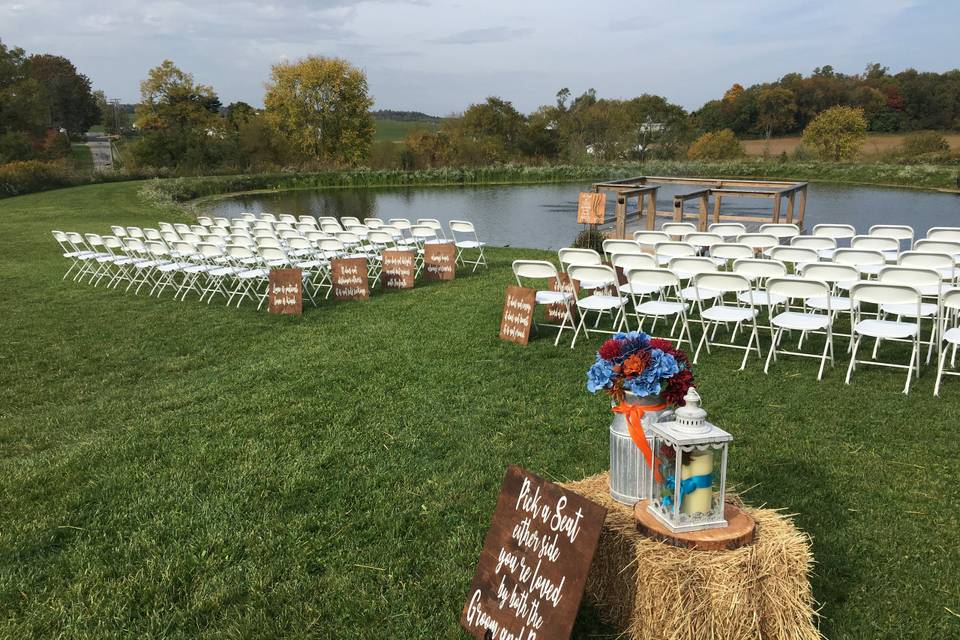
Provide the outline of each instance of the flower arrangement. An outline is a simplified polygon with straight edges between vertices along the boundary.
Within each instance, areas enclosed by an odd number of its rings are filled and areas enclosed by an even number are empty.
[[[642,332],[616,333],[602,344],[597,353],[595,362],[587,372],[587,388],[592,394],[604,389],[616,403],[621,403],[627,391],[639,396],[659,395],[669,404],[679,406],[684,405],[684,396],[695,383],[687,354],[683,351],[675,348],[670,341],[651,337]]]

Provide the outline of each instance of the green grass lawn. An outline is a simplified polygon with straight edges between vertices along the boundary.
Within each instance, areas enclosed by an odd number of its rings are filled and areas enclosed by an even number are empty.
[[[385,140],[395,142],[401,142],[412,132],[418,130],[432,131],[438,129],[439,123],[431,121],[406,121],[376,118],[375,123],[375,131],[374,140],[377,141]]]
[[[506,466],[513,462],[552,480],[580,479],[607,467],[609,406],[584,390],[584,375],[600,339],[585,340],[573,351],[540,339],[523,348],[496,339],[504,287],[510,280],[510,260],[543,252],[494,249],[490,271],[349,303],[327,303],[297,319],[235,308],[138,296],[59,279],[66,266],[49,234],[50,229],[108,232],[110,223],[154,225],[160,215],[136,200],[137,182],[74,188],[0,200],[0,280],[4,300],[0,329],[0,638],[459,638],[458,620]],[[752,504],[783,508],[812,536],[817,565],[813,591],[822,605],[822,629],[830,638],[960,638],[960,554],[958,550],[960,380],[948,380],[940,400],[934,399],[929,367],[910,396],[901,395],[901,372],[865,368],[845,387],[841,365],[817,384],[813,360],[785,360],[767,377],[756,358],[740,373],[737,353],[709,355],[696,371],[710,419],[734,434],[729,476]],[[584,606],[574,634],[578,637],[617,637]]]

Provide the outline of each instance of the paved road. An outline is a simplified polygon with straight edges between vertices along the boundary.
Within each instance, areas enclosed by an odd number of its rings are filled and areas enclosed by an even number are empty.
[[[94,167],[96,171],[108,172],[113,170],[111,147],[111,143],[107,137],[93,134],[88,134],[86,144],[90,148],[92,156]]]

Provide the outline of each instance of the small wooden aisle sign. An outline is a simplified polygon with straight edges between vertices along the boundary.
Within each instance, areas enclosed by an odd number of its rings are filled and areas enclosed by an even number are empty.
[[[453,280],[455,276],[455,268],[456,250],[455,245],[451,242],[431,243],[424,244],[424,267],[427,280]]]
[[[414,252],[407,250],[387,250],[382,253],[382,278],[384,289],[405,289],[414,288],[415,268]]]
[[[290,268],[286,269],[271,269],[269,273],[268,292],[268,309],[270,313],[300,315],[302,314],[302,271],[298,268]]]
[[[499,335],[501,340],[509,341],[524,345],[528,343],[535,305],[536,291],[531,288],[522,287],[510,284],[507,288]]]
[[[515,466],[509,466],[507,471],[492,520],[461,617],[460,625],[477,638],[495,640],[552,640],[569,638],[579,607],[588,572],[600,535],[606,509],[578,495]]]
[[[582,192],[579,194],[577,222],[581,224],[603,224],[605,221],[605,207],[606,193],[601,193]]]
[[[369,298],[366,258],[338,258],[331,260],[331,277],[334,300],[365,300]]]
[[[551,278],[547,281],[552,291],[561,292],[565,292],[573,294],[570,303],[571,312],[576,316],[576,310],[575,301],[579,293],[579,281],[571,280],[568,274],[564,273],[559,273],[557,278]],[[547,319],[553,322],[562,322],[566,316],[567,308],[563,302],[558,302],[547,305],[545,313]]]

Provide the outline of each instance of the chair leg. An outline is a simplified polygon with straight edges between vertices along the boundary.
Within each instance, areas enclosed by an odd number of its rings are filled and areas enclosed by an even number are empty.
[[[909,394],[910,385],[914,371],[914,364],[915,360],[919,361],[919,341],[915,340],[912,347],[908,370],[908,374],[905,386],[903,392],[905,394]]]
[[[822,353],[821,362],[817,378],[818,381],[822,380],[823,374],[829,353],[831,354],[830,356],[832,359],[832,341],[828,335],[828,337]]]
[[[710,351],[709,347],[708,334],[708,329],[705,327],[700,340],[696,349],[693,360],[693,364],[697,364],[700,352],[702,347],[706,344],[708,354]]]
[[[939,397],[939,393],[943,372],[946,356],[945,350],[939,354],[938,362],[937,375],[935,383],[934,394],[935,397]]]
[[[775,357],[777,342],[779,331],[776,333],[772,332],[770,349],[769,349],[764,368],[764,373],[768,375],[769,367],[771,362]]]
[[[580,312],[580,320],[575,330],[572,340],[571,345],[572,350],[575,346],[576,340],[582,328],[588,337],[589,335],[585,327],[584,323],[586,314]]]
[[[851,358],[846,376],[845,383],[849,385],[852,373],[855,368],[856,359],[857,353],[861,339],[861,336],[857,335],[852,341],[851,354]]]

